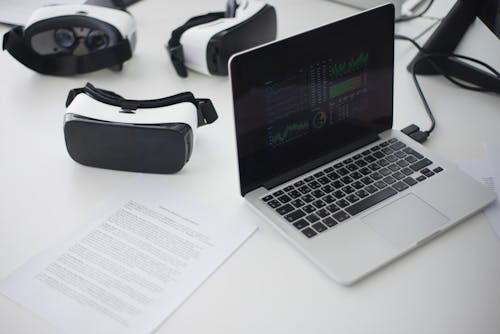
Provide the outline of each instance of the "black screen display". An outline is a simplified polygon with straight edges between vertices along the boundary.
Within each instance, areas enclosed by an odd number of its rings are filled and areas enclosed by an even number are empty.
[[[371,137],[392,127],[394,22],[393,5],[386,5],[313,30],[277,42],[239,55],[233,58],[230,65],[236,128],[241,190],[243,194],[267,183],[274,178],[287,174],[303,173],[305,165],[315,168],[310,163],[326,156],[333,156],[355,142]]]

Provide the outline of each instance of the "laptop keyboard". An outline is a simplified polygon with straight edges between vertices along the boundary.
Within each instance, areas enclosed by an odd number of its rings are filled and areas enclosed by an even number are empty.
[[[268,205],[307,237],[311,238],[330,229],[341,223],[347,222],[350,218],[379,203],[425,180],[444,170],[437,165],[429,169],[433,162],[405,144],[396,139],[392,138],[368,149],[354,156],[329,166],[280,189],[266,195],[261,198]]]

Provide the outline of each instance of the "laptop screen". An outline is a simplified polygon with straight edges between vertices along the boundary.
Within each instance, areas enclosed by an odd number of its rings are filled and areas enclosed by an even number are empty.
[[[377,134],[392,127],[394,22],[394,9],[392,5],[385,5],[283,40],[239,54],[232,59],[230,65],[241,189],[243,195],[256,188],[268,185],[277,179],[286,181],[322,164],[345,153],[350,148],[368,138],[376,138]]]

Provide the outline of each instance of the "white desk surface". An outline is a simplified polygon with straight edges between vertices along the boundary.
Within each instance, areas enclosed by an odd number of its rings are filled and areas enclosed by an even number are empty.
[[[91,74],[68,78],[43,76],[25,68],[4,51],[0,55],[0,280],[37,253],[76,230],[100,203],[106,200],[135,174],[81,166],[70,159],[65,149],[62,127],[65,100],[68,90],[89,82],[131,98],[154,98],[189,90],[199,97],[211,97],[221,117],[216,123],[201,129],[192,159],[178,175],[148,175],[158,184],[189,194],[195,203],[202,200],[256,223],[260,229],[170,317],[158,328],[157,333],[413,333],[500,333],[500,243],[481,212],[440,237],[351,287],[343,287],[330,280],[287,244],[281,236],[252,212],[239,195],[230,85],[227,77],[208,77],[191,72],[186,80],[176,75],[164,48],[171,31],[191,16],[224,8],[223,0],[190,1],[145,0],[129,8],[138,22],[138,43],[135,55],[125,66],[122,74],[104,70]],[[483,158],[482,143],[486,141],[500,142],[500,96],[466,91],[455,87],[441,77],[427,77],[420,80],[437,119],[437,128],[426,145],[450,160]],[[273,0],[278,14],[279,37],[287,36],[353,13],[353,9],[323,0]],[[404,69],[415,51],[404,42],[396,42],[395,103],[395,128],[401,128],[413,121],[427,129],[428,121],[410,76]],[[53,326],[0,295],[0,333],[59,333]],[[474,55],[489,57],[488,53],[474,47]],[[0,33],[7,32],[8,26],[0,26]]]

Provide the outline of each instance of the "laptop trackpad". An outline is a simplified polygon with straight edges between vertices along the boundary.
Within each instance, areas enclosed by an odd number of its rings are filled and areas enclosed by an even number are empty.
[[[405,249],[428,236],[434,232],[442,225],[446,223],[449,219],[434,208],[413,194],[410,194],[360,219],[368,225],[381,236],[399,249]]]

